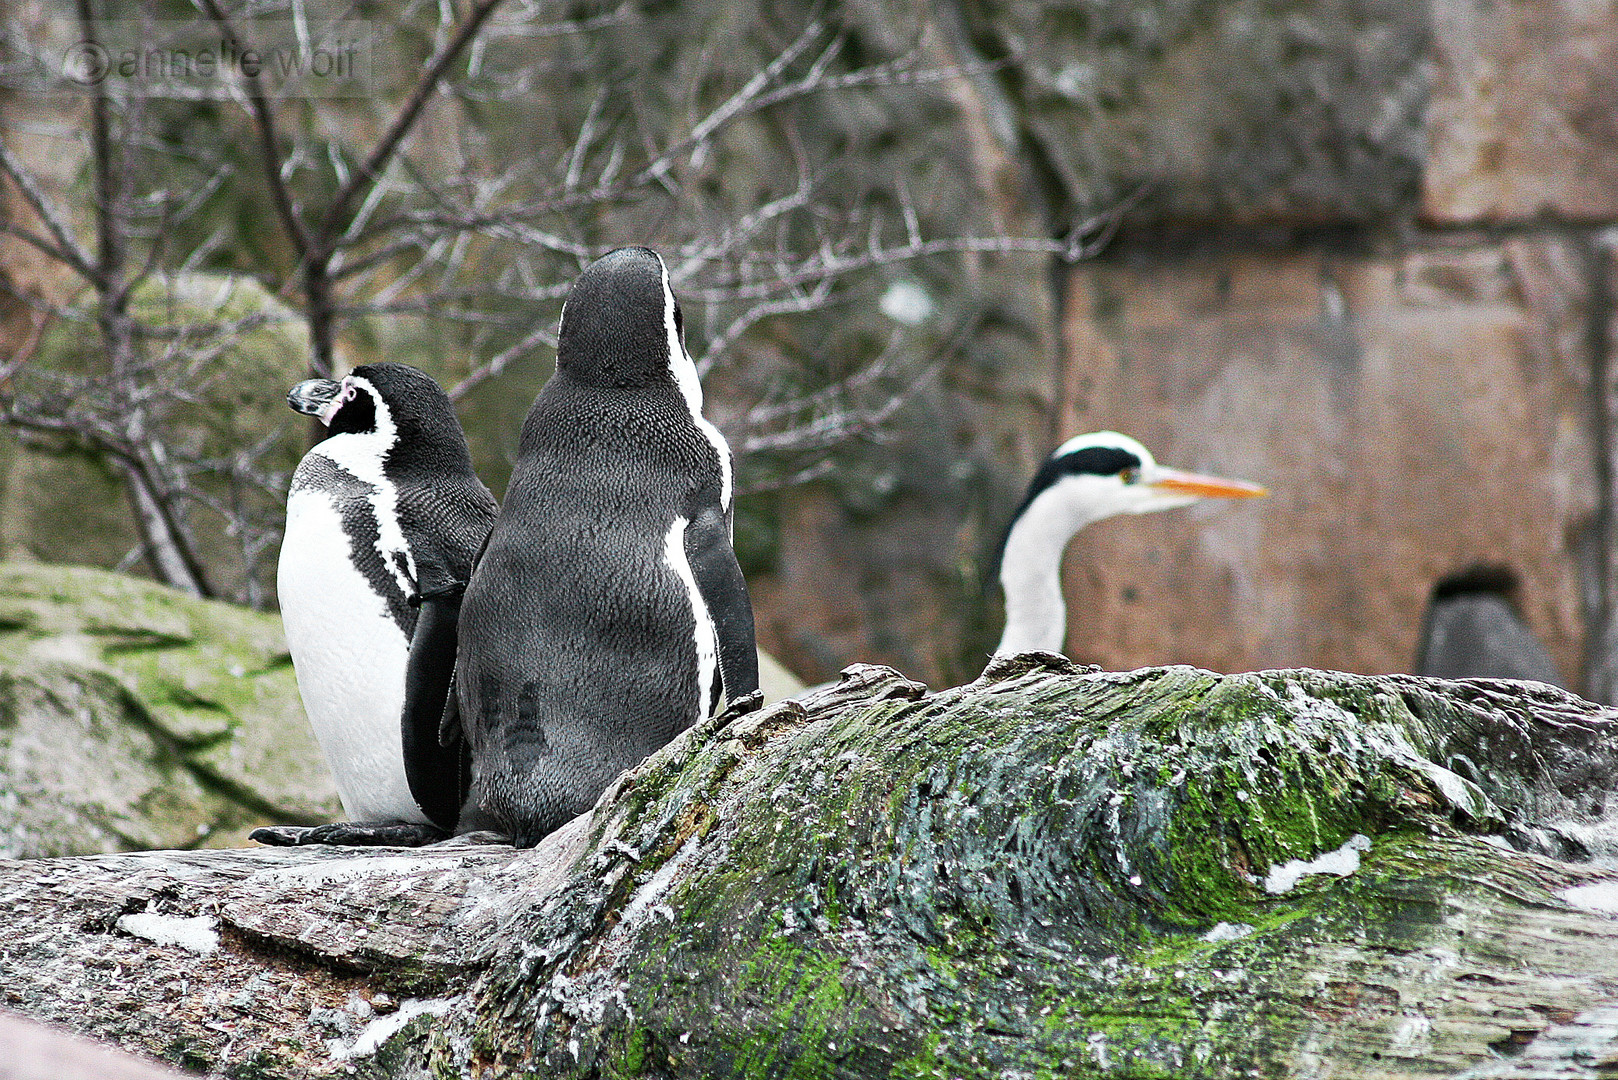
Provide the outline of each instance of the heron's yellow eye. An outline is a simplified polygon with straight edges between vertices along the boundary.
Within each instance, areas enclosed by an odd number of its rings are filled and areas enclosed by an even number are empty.
[[[1140,468],[1131,466],[1123,469],[1119,474],[1120,479],[1126,484],[1134,484],[1140,479]]]

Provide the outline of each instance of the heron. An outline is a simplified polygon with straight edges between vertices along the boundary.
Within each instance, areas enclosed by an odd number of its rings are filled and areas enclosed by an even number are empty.
[[[1061,652],[1065,641],[1066,613],[1060,578],[1061,556],[1072,537],[1084,526],[1118,514],[1141,514],[1185,506],[1204,498],[1248,498],[1267,494],[1258,484],[1188,472],[1159,465],[1150,452],[1136,439],[1110,430],[1080,435],[1066,441],[1040,465],[1003,537],[998,558],[998,577],[1004,591],[1006,622],[995,656],[1032,651]]]

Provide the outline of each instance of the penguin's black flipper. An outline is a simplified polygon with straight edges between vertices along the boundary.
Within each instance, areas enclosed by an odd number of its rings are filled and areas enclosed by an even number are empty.
[[[462,740],[456,739],[446,746],[440,741],[440,727],[450,695],[456,658],[458,620],[461,603],[461,586],[443,586],[421,595],[419,614],[408,659],[401,727],[405,774],[413,797],[431,822],[447,833],[453,833],[470,783],[470,760]]]
[[[462,761],[462,785],[460,792],[463,799],[470,788],[470,748],[463,733],[455,675],[457,665],[459,605],[472,572],[482,560],[490,541],[493,516],[483,528],[483,537],[466,570],[465,580],[458,582],[456,596],[456,634],[450,638],[450,667],[442,705],[434,735],[441,748],[457,748]],[[418,717],[418,722],[425,723],[425,717]]]
[[[745,580],[733,550],[729,520],[715,501],[692,515],[685,533],[685,549],[692,573],[715,627],[718,645],[719,679],[715,688],[715,700],[707,704],[710,713],[717,708],[718,693],[722,690],[726,702],[737,703],[759,688],[758,668],[753,613]]]
[[[454,673],[452,672],[443,712],[437,731],[437,735],[440,745],[447,747],[463,742],[464,737],[459,706],[459,700]]]
[[[398,821],[379,822],[341,822],[312,827],[286,826],[261,827],[249,833],[249,839],[267,846],[287,847],[311,845],[419,847],[446,839],[446,831],[428,824]]]

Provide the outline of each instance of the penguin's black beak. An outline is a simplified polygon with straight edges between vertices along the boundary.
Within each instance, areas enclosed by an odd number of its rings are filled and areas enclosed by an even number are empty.
[[[300,382],[287,393],[287,402],[292,409],[304,414],[315,416],[325,423],[329,423],[332,406],[342,389],[341,383],[330,379],[316,378]]]

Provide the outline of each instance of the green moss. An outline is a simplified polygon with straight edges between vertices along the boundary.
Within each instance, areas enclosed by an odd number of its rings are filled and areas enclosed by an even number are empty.
[[[796,947],[781,937],[767,941],[741,964],[738,992],[775,1003],[767,1027],[754,1032],[734,1049],[737,1072],[743,1075],[768,1075],[800,1080],[814,1080],[829,1074],[826,1055],[836,1056],[835,1040],[843,1035],[849,974],[843,961],[812,949]],[[721,1041],[727,1041],[727,1033],[715,1033]]]
[[[1053,1076],[1197,1077],[1231,1075],[1259,1034],[1309,1022],[1296,1003],[1309,1001],[1308,994],[1284,989],[1325,941],[1361,938],[1402,954],[1447,941],[1443,906],[1435,903],[1434,867],[1468,866],[1481,876],[1498,867],[1501,853],[1474,841],[1439,840],[1413,833],[1382,836],[1354,876],[1311,878],[1283,898],[1265,898],[1248,909],[1248,936],[1212,943],[1191,932],[1163,934],[1078,971],[1045,970],[1034,993],[1035,1035],[1025,1046],[1027,1061],[1042,1062]]]
[[[55,764],[41,759],[34,770],[39,787],[9,828],[36,837],[73,837],[52,855],[137,847],[241,842],[243,829],[262,824],[330,821],[338,809],[332,782],[305,719],[278,616],[192,598],[148,581],[88,568],[9,563],[0,567],[0,653],[0,676],[11,689],[0,703],[0,726],[30,725],[29,740],[51,743],[92,717],[102,748],[88,757],[81,781],[62,790],[51,779]],[[79,825],[87,816],[99,824],[89,834]],[[16,854],[46,853],[14,845]]]
[[[622,1065],[622,1076],[634,1077],[643,1075],[646,1069],[648,1044],[650,1040],[647,1032],[642,1028],[636,1027],[631,1030],[626,1041]]]
[[[889,1075],[895,1080],[947,1080],[951,1076],[942,1049],[944,1038],[941,1033],[935,1031],[926,1033],[921,1042],[920,1048],[913,1054],[895,1063]]]
[[[1421,756],[1440,724],[1418,719],[1404,700],[1349,677],[1294,672],[1223,676],[1181,668],[1085,677],[1040,669],[919,699],[894,682],[872,684],[864,699],[796,723],[785,713],[710,732],[649,765],[610,817],[617,835],[646,855],[631,877],[641,887],[678,855],[682,866],[665,901],[676,916],[639,925],[632,963],[597,949],[567,977],[622,989],[626,1018],[606,998],[534,1031],[538,1046],[582,1044],[577,1074],[780,1077],[834,1073],[912,1077],[1090,1076],[1215,1077],[1265,1066],[1319,1021],[1300,975],[1324,947],[1370,940],[1409,952],[1438,946],[1460,952],[1435,901],[1439,873],[1497,876],[1501,853],[1466,836]],[[1263,891],[1270,866],[1331,851],[1357,832],[1373,839],[1354,876],[1309,876],[1282,897]],[[484,1010],[503,1019],[534,1015],[548,975],[514,965],[492,976]],[[635,888],[606,887],[595,870],[567,894],[582,937],[613,925]],[[1246,937],[1208,942],[1204,934],[1219,921],[1251,927]],[[573,1058],[552,1054],[547,1061],[566,1073]]]

